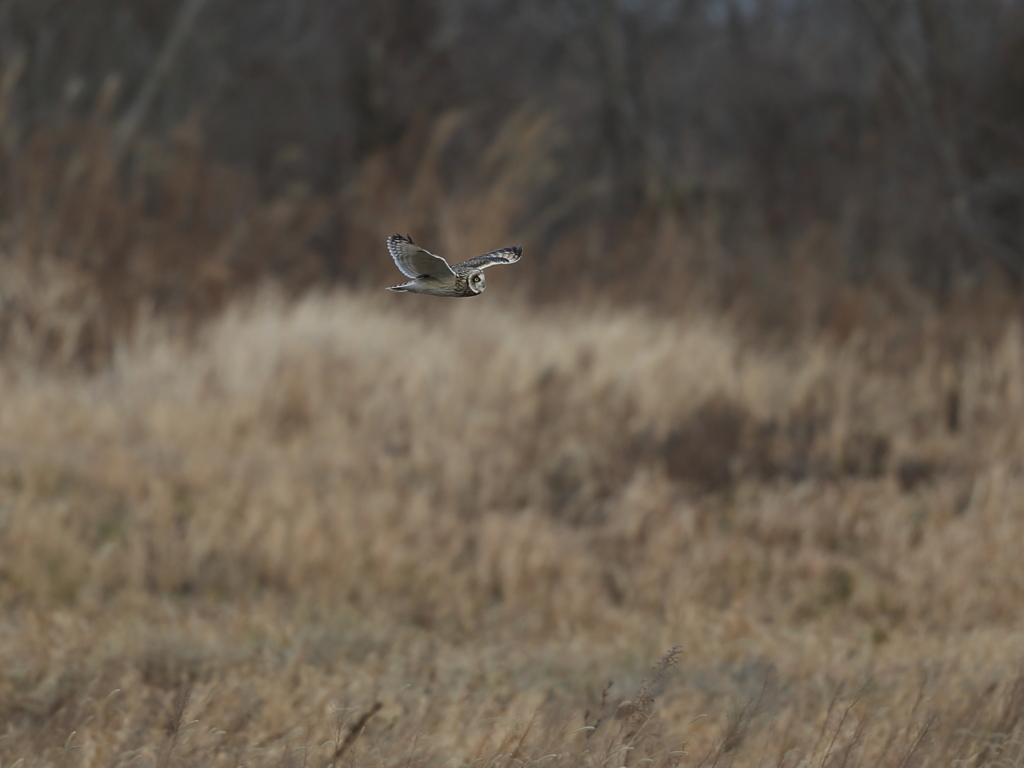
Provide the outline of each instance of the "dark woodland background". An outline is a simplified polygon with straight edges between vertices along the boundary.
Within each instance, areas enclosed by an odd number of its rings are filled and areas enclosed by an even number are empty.
[[[9,343],[16,327],[42,330],[57,309],[80,313],[75,338],[56,340],[87,360],[100,355],[140,310],[196,319],[217,310],[230,297],[271,279],[293,292],[335,284],[377,291],[396,276],[382,241],[395,230],[453,258],[519,241],[528,256],[499,289],[535,301],[598,299],[670,312],[694,306],[729,313],[748,326],[786,333],[808,326],[842,333],[901,317],[952,316],[1003,319],[1019,307],[1024,265],[1024,3],[1013,0],[318,0],[3,0],[0,4],[0,263],[6,262],[0,344]],[[77,288],[43,294],[55,270]]]

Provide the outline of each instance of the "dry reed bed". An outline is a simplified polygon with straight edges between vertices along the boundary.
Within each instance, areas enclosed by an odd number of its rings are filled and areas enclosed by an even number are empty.
[[[352,724],[378,700],[383,706],[339,759],[378,764],[481,759],[502,764],[535,759],[578,765],[719,761],[899,764],[980,755],[988,742],[1003,744],[978,763],[1007,757],[1024,707],[1015,687],[1024,605],[1021,451],[1024,345],[1015,326],[993,347],[968,347],[955,358],[928,347],[902,366],[886,366],[869,339],[839,347],[808,341],[774,354],[744,346],[726,326],[703,319],[667,320],[621,312],[536,312],[486,301],[441,304],[335,294],[287,305],[269,294],[232,308],[191,342],[154,322],[143,324],[107,370],[87,377],[7,363],[0,378],[0,597],[11,618],[0,635],[0,759],[34,764],[119,765],[141,755],[155,765],[329,762]],[[651,659],[678,642],[684,661],[650,718],[612,717]],[[573,731],[601,717],[601,689],[609,676],[620,681],[593,738]],[[177,729],[174,702],[188,684],[191,695]],[[860,681],[874,679],[844,719]]]
[[[6,370],[0,421],[11,550],[5,554],[9,593],[20,583],[41,598],[126,588],[164,592],[329,589],[357,602],[379,592],[408,598],[417,608],[474,627],[487,607],[529,607],[540,616],[588,618],[609,603],[723,601],[780,591],[798,574],[834,567],[860,570],[902,593],[904,612],[952,627],[981,620],[981,604],[996,618],[1015,620],[1022,576],[1012,545],[1018,531],[1022,360],[1020,335],[1012,327],[998,347],[961,360],[956,375],[963,424],[951,435],[946,424],[945,364],[925,359],[908,372],[870,371],[857,349],[814,345],[773,355],[743,348],[727,329],[705,321],[658,321],[624,313],[592,316],[495,308],[487,303],[414,309],[343,295],[283,307],[270,298],[230,311],[194,347],[151,326],[120,352],[110,371],[88,378]],[[874,470],[855,461],[864,436],[888,447]],[[732,478],[711,491],[682,463],[688,459]],[[933,593],[918,605],[919,589],[902,590],[903,580],[928,582]],[[1007,557],[998,581],[977,566]],[[46,576],[37,572],[40,558],[62,564]],[[868,597],[851,575],[850,598]]]

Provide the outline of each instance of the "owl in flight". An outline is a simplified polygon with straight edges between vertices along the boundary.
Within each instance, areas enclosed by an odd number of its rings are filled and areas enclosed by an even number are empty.
[[[450,266],[444,258],[435,255],[414,244],[410,237],[394,234],[387,239],[387,247],[401,273],[412,279],[407,282],[387,288],[392,291],[417,293],[446,297],[470,297],[483,293],[486,286],[483,270],[494,265],[515,263],[521,259],[522,249],[518,246],[499,249]]]

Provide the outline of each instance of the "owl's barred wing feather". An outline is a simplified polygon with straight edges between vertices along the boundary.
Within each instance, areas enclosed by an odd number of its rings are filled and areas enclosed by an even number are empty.
[[[523,249],[519,246],[513,246],[492,251],[457,264],[452,268],[458,272],[463,273],[475,269],[484,269],[497,265],[512,264],[520,260]]]
[[[410,278],[425,277],[443,278],[455,276],[453,271],[444,258],[435,255],[414,244],[410,238],[395,233],[387,239],[387,247],[396,265],[403,274]]]

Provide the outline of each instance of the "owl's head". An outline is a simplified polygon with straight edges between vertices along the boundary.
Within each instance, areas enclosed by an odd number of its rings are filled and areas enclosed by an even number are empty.
[[[479,294],[483,293],[486,287],[486,281],[482,270],[474,270],[467,275],[467,283],[470,291],[474,294]]]

